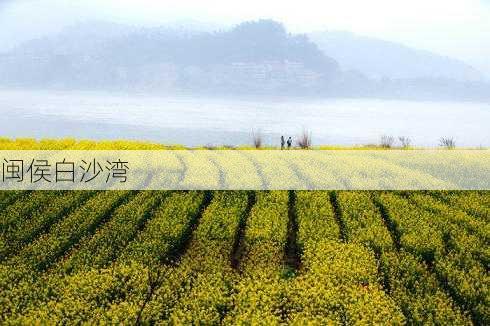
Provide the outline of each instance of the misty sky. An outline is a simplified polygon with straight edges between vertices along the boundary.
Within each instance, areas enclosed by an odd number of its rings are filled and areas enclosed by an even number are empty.
[[[263,18],[271,18],[284,22],[291,32],[306,32],[324,30],[341,30],[398,42],[411,46],[464,60],[490,76],[490,0],[304,0],[300,1],[260,0],[235,1],[231,0],[182,0],[174,1],[136,0],[0,0],[0,50],[7,50],[22,41],[56,32],[69,25],[86,20],[105,20],[136,25],[156,26],[172,22],[196,21],[214,26],[228,26],[242,21]]]

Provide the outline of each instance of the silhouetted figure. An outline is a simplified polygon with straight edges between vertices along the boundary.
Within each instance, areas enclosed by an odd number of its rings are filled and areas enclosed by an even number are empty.
[[[284,136],[281,136],[281,150],[284,150],[285,148],[285,140]]]
[[[287,148],[290,149],[292,145],[292,139],[290,136],[287,141]]]

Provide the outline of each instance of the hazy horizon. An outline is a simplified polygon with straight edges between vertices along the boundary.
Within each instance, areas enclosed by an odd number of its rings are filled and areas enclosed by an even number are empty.
[[[130,0],[118,1],[111,0],[99,1],[89,0],[82,3],[75,3],[64,0],[50,0],[39,2],[28,0],[4,1],[0,6],[0,37],[1,51],[5,52],[25,41],[55,34],[71,25],[94,20],[148,27],[172,24],[197,29],[214,30],[220,28],[227,28],[247,20],[273,19],[284,23],[288,30],[295,33],[308,33],[318,31],[344,31],[363,36],[394,42],[460,60],[472,66],[490,78],[490,39],[485,31],[490,30],[490,1],[466,0],[443,1],[434,0],[429,3],[419,0],[409,2],[381,0],[372,1],[367,4],[354,1],[327,1],[320,4],[310,0],[302,1],[301,4],[276,1],[263,2],[255,0],[249,1],[245,4],[234,1],[215,0],[203,2],[187,0],[176,3],[165,1],[134,1]]]
[[[251,0],[245,3],[216,0],[201,2],[185,0],[174,3],[169,1],[127,0],[115,1],[20,0],[0,2],[0,110],[6,122],[2,127],[9,137],[67,137],[104,139],[127,138],[196,145],[212,144],[241,144],[249,141],[251,130],[262,130],[266,138],[275,143],[281,134],[298,135],[303,129],[313,132],[314,143],[347,144],[374,144],[384,135],[410,138],[416,146],[437,146],[440,137],[454,137],[459,146],[489,146],[490,138],[487,128],[490,110],[490,40],[484,32],[490,30],[490,1],[464,0],[405,1],[381,0],[360,3],[352,0],[321,2],[306,0],[299,3]],[[182,28],[197,32],[187,34]]]

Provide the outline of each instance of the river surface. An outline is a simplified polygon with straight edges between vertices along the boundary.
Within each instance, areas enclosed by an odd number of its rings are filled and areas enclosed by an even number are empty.
[[[409,137],[415,146],[437,146],[441,137],[453,137],[458,146],[490,146],[490,103],[460,102],[425,102],[365,99],[341,99],[301,100],[297,99],[253,100],[177,96],[119,95],[89,92],[0,91],[0,136],[15,138],[19,137],[50,138],[71,137],[89,139],[133,139],[154,141],[169,144],[181,144],[189,146],[204,145],[229,145],[250,144],[253,132],[262,134],[265,143],[277,145],[280,135],[298,137],[304,129],[311,133],[314,144],[351,145],[377,143],[382,135],[401,136]]]

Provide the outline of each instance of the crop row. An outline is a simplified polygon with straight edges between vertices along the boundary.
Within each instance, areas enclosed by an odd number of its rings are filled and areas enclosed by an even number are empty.
[[[457,228],[461,231],[476,236],[477,240],[482,247],[488,246],[490,243],[490,224],[469,215],[460,209],[449,206],[429,195],[425,195],[418,193],[410,193],[406,195],[411,201],[419,207],[423,208],[436,216],[438,221],[446,221],[444,227],[447,228],[447,224],[450,224],[452,228]],[[490,259],[489,261],[483,263],[490,263]]]
[[[257,193],[256,203],[250,213],[245,230],[243,240],[243,256],[238,269],[239,276],[234,283],[231,298],[231,308],[223,322],[231,324],[255,323],[268,324],[277,324],[283,319],[282,308],[284,293],[284,287],[281,272],[283,271],[284,251],[287,239],[288,213],[288,193],[283,191],[261,192]]]
[[[27,209],[24,220],[5,223],[9,231],[1,236],[14,240],[7,245],[17,248],[0,265],[0,322],[18,324],[46,323],[241,324],[442,324],[462,325],[488,323],[488,286],[487,223],[460,205],[449,206],[444,196],[458,196],[458,194],[360,192],[283,191],[263,192],[200,192],[147,192],[122,192],[68,193],[46,193],[39,210]],[[289,251],[292,244],[298,245],[296,254]],[[23,198],[29,198],[36,193],[22,193]],[[15,199],[6,209],[17,204]]]
[[[390,251],[394,249],[395,244],[387,226],[383,220],[378,209],[375,206],[369,193],[360,191],[356,192],[347,192],[343,191],[338,193],[337,197],[341,216],[345,230],[346,240],[350,242],[362,244],[373,249],[377,255],[383,252]]]
[[[42,282],[24,282],[25,291],[36,289],[43,295],[32,297],[26,305],[15,314],[14,322],[27,323],[42,321],[46,323],[65,322],[111,321],[116,322],[134,320],[145,299],[148,285],[153,282],[157,258],[165,258],[186,234],[201,204],[203,197],[202,193],[175,193],[166,200],[164,205],[159,205],[166,193],[141,192],[132,199],[115,210],[111,220],[104,224],[94,236],[85,238],[66,259],[60,261],[56,269],[41,276]],[[134,235],[145,217],[154,207],[158,206],[151,219],[134,239],[126,245]],[[120,252],[119,260],[124,255],[123,263],[118,262],[107,268],[100,268],[114,261]],[[91,259],[96,264],[95,268],[90,264]]]
[[[2,211],[16,200],[21,197],[27,193],[26,191],[0,191],[0,211]]]
[[[463,314],[450,297],[440,287],[436,278],[428,269],[425,263],[416,258],[413,254],[403,251],[398,251],[391,235],[381,212],[373,200],[372,194],[365,192],[339,192],[338,199],[342,213],[342,217],[346,230],[348,242],[361,243],[375,251],[379,260],[380,275],[385,290],[395,301],[402,310],[409,324],[440,324],[463,325],[471,323]]]
[[[115,261],[121,252],[133,239],[153,212],[153,209],[159,205],[168,193],[160,192],[145,191],[139,193],[127,203],[118,207],[112,215],[111,219],[96,231],[94,235],[90,235],[81,240],[73,254],[69,256],[61,263],[62,269],[66,272],[75,272],[81,269],[96,268],[102,268]]]
[[[163,145],[145,142],[129,141],[103,141],[81,140],[76,140],[71,138],[61,139],[46,139],[38,140],[30,138],[18,138],[16,139],[0,138],[0,149],[3,150],[153,150],[169,148],[170,149],[176,146],[168,147]]]
[[[325,192],[299,192],[296,204],[300,237],[303,239],[302,269],[299,276],[292,280],[292,284],[288,288],[288,301],[290,321],[294,323],[307,324],[401,323],[405,320],[398,307],[384,291],[379,284],[376,261],[373,251],[360,244],[343,242],[340,238],[342,225],[335,225],[336,221],[335,210],[331,203],[329,194]],[[312,223],[316,223],[316,228],[311,227]],[[323,235],[318,238],[318,233]]]
[[[230,305],[230,294],[234,273],[231,262],[234,246],[240,223],[247,206],[247,194],[243,192],[230,193],[224,192],[217,192],[213,200],[201,217],[199,225],[195,231],[187,251],[182,258],[179,265],[175,268],[156,291],[152,299],[143,312],[143,322],[160,321],[167,323],[202,324],[218,324],[223,318]]]
[[[94,192],[83,192],[79,191],[67,192],[46,192],[40,199],[34,194],[21,201],[27,206],[31,206],[31,201],[39,205],[37,209],[32,209],[28,212],[21,210],[17,211],[15,222],[9,223],[8,227],[0,234],[0,261],[17,252],[26,244],[30,243],[33,240],[40,234],[49,228],[59,220],[70,212],[77,209],[84,203],[86,199],[92,196]],[[6,213],[14,215],[10,208]],[[42,202],[36,202],[42,198]]]
[[[490,297],[489,289],[490,283],[490,278],[487,271],[488,266],[484,266],[487,248],[481,247],[482,239],[466,231],[445,214],[436,214],[432,209],[425,209],[406,199],[391,193],[381,193],[380,198],[381,202],[386,209],[390,219],[399,232],[401,247],[405,250],[420,258],[431,266],[442,284],[462,308],[470,312],[474,322],[486,324],[490,321],[489,303]]]
[[[128,261],[136,261],[150,266],[157,265],[163,261],[170,259],[177,249],[179,250],[184,241],[191,235],[192,227],[196,222],[201,207],[205,196],[203,192],[178,192],[171,195],[165,203],[157,209],[152,218],[148,222],[143,231],[127,246],[118,259],[121,263]]]
[[[444,192],[441,191],[437,192],[432,192],[431,194],[436,197],[441,199],[450,206],[458,208],[473,216],[481,219],[487,223],[490,221],[490,195],[482,193],[466,191],[467,192]]]
[[[21,194],[16,193],[9,196],[5,195],[11,192],[2,192],[6,203],[11,202],[11,204],[6,206],[0,213],[0,234],[5,234],[12,228],[14,228],[26,220],[26,219],[33,211],[37,210],[52,199],[60,194],[47,191],[38,191],[34,192],[24,192]]]
[[[130,192],[114,192],[100,192],[91,198],[82,206],[51,226],[49,232],[42,235],[24,247],[14,256],[4,262],[0,266],[0,288],[2,292],[1,313],[2,318],[15,314],[25,307],[43,297],[42,289],[44,285],[49,283],[51,279],[42,274],[48,268],[83,237],[93,232],[101,222],[109,216],[114,208],[127,198]],[[44,193],[49,196],[49,192]]]
[[[93,197],[85,204],[68,216],[52,226],[49,233],[43,235],[22,249],[17,256],[13,257],[11,263],[18,264],[24,264],[35,270],[41,271],[48,267],[83,237],[94,232],[100,223],[110,215],[113,209],[117,207],[129,194],[129,192],[123,191],[100,192],[97,196]]]

